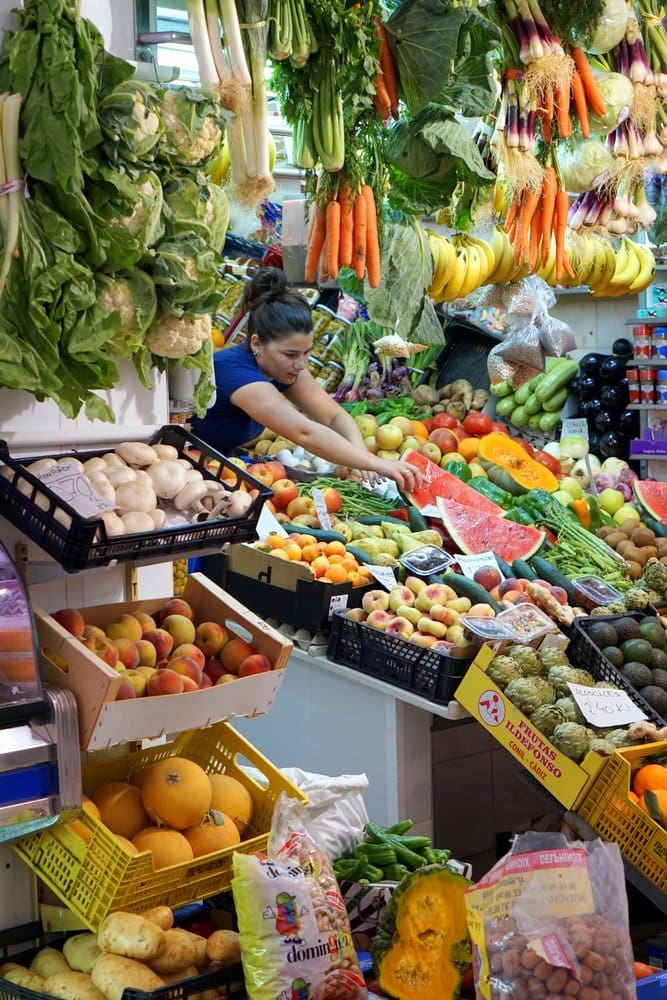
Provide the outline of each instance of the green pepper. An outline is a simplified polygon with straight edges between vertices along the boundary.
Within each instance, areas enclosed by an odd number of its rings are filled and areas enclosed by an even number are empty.
[[[515,506],[506,511],[504,515],[505,520],[509,520],[522,525],[530,526],[534,524],[534,519],[527,510],[525,510],[520,507]]]
[[[467,463],[461,462],[454,460],[450,460],[444,465],[443,470],[455,476],[460,480],[467,483],[471,480],[472,474]]]
[[[509,509],[514,503],[515,498],[508,492],[489,480],[482,476],[475,476],[470,479],[468,484],[479,493],[495,503],[503,509]]]
[[[591,494],[587,494],[586,497],[590,515],[590,525],[589,530],[594,532],[601,527],[602,523],[601,511],[599,505],[597,497]]]

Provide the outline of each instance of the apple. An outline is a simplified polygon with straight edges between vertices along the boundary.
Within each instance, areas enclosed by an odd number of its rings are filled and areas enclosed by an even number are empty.
[[[387,422],[391,426],[395,426],[399,428],[404,438],[408,435],[412,435],[413,429],[412,420],[407,417],[398,415],[392,418]]]
[[[391,461],[396,461],[400,459],[400,454],[398,450],[393,450],[379,449],[376,453],[379,458]]]
[[[368,612],[373,612],[377,610],[387,611],[390,605],[389,600],[389,594],[386,590],[375,589],[365,593],[362,598],[362,609]]]
[[[574,500],[580,499],[583,495],[584,491],[580,480],[572,476],[564,476],[560,481],[559,489],[568,492]]]
[[[385,632],[389,635],[395,636],[406,639],[410,637],[414,631],[414,625],[407,619],[397,615],[388,621]]]
[[[118,688],[115,699],[116,701],[133,699],[137,697],[137,694],[133,685],[129,682],[123,679]]]
[[[612,516],[622,507],[625,502],[624,494],[620,490],[612,488],[605,488],[598,496],[598,502],[601,509]]]
[[[375,433],[375,438],[379,450],[394,451],[400,448],[403,441],[404,435],[400,428],[394,424],[388,423],[378,427]]]
[[[180,655],[170,659],[167,667],[160,669],[159,673],[166,671],[172,671],[182,676],[191,678],[195,683],[198,688],[201,681],[202,669],[196,661],[189,657],[184,655]]]
[[[234,637],[223,647],[219,655],[221,663],[227,671],[236,675],[243,660],[255,653],[254,647],[249,643],[240,637]]]
[[[145,695],[147,690],[148,680],[144,672],[137,669],[127,669],[122,676],[122,683],[129,683],[134,689],[136,697],[141,697]]]
[[[439,447],[434,442],[427,442],[420,447],[420,453],[438,465],[443,457]]]
[[[192,643],[184,643],[173,649],[170,659],[177,658],[183,656],[190,658],[203,670],[206,660],[205,655],[199,647]]]
[[[203,669],[203,674],[209,677],[212,683],[215,684],[221,675],[230,672],[223,666],[218,657],[208,658]]]
[[[155,645],[143,637],[135,643],[137,649],[139,654],[139,666],[146,666],[150,668],[155,667],[157,660],[157,651]]]
[[[210,621],[206,621],[197,625],[195,632],[195,638],[194,642],[205,656],[215,656],[229,639],[229,633],[224,627],[215,622]]]
[[[193,621],[194,614],[190,604],[182,598],[175,597],[168,600],[158,613],[158,619],[161,626],[164,621],[164,619],[174,614],[180,615]],[[245,465],[242,467],[245,469]]]
[[[172,614],[162,619],[161,627],[167,631],[172,637],[174,641],[174,647],[185,643],[194,643],[196,632],[196,628],[192,621],[185,616],[177,614]]]
[[[367,624],[382,631],[386,630],[387,626],[394,616],[381,609],[377,609],[370,612],[367,619]]]
[[[213,686],[213,682],[210,676],[206,673],[202,671],[202,677],[199,686],[200,690],[212,687]]]
[[[574,500],[571,493],[565,490],[560,490],[560,489],[552,493],[553,498],[557,500],[560,504],[566,507],[570,507]]]
[[[148,696],[157,696],[179,694],[183,692],[184,688],[182,675],[170,669],[166,668],[164,669],[156,670],[152,677],[148,680],[147,689]]]
[[[156,628],[157,627],[157,623],[154,617],[143,611],[136,611],[134,616],[141,626],[143,631]]]
[[[447,626],[443,622],[437,621],[428,616],[424,616],[417,622],[417,630],[420,632],[433,635],[437,638],[444,638],[447,632]]]
[[[100,637],[94,636],[89,639],[84,639],[83,642],[85,646],[107,663],[108,666],[115,668],[119,661],[119,652],[114,642],[106,636]]]
[[[421,447],[422,443],[419,439],[411,434],[409,434],[403,440],[401,448],[403,452],[408,450],[413,451],[419,451]]]
[[[399,606],[410,606],[414,605],[415,599],[415,594],[406,586],[403,585],[392,588],[389,594],[389,609],[396,612]]]
[[[81,612],[75,609],[65,608],[55,612],[52,616],[60,625],[77,638],[84,637],[85,623]]]
[[[286,508],[287,515],[292,519],[300,515],[305,515],[316,516],[315,506],[313,501],[310,497],[304,496],[298,496],[289,502]]]
[[[137,646],[136,641],[122,637],[118,637],[114,642],[119,654],[119,661],[126,669],[130,670],[136,668],[140,663],[140,654]]]
[[[422,616],[422,612],[413,606],[406,605],[402,605],[395,609],[395,613],[396,615],[406,619],[415,627]]]
[[[108,637],[112,639],[121,638],[125,638],[135,640],[142,638],[143,631],[141,623],[132,615],[126,614],[121,614],[107,625],[105,630]]]
[[[425,586],[418,594],[415,601],[415,605],[418,609],[428,613],[434,604],[443,604],[447,603],[448,596],[444,584],[434,583]]]
[[[615,513],[613,517],[617,524],[619,525],[623,524],[626,520],[633,520],[640,521],[640,516],[636,507],[632,504],[628,503],[624,503]]]
[[[411,590],[413,594],[418,595],[427,585],[425,581],[419,577],[408,575],[404,582],[406,587],[407,587]]]
[[[200,690],[200,684],[194,681],[190,676],[186,675],[181,675],[181,678],[183,686],[183,693],[186,693]]]
[[[320,524],[319,520],[314,514],[299,514],[292,518],[288,523],[292,523],[292,524],[307,528],[319,528]]]
[[[364,437],[364,444],[367,450],[372,454],[377,454],[378,450],[377,443],[374,436],[370,436],[368,437]]]
[[[271,671],[272,667],[271,661],[264,654],[254,653],[242,661],[238,670],[238,677],[244,677]]]
[[[426,633],[419,631],[415,631],[410,637],[409,641],[411,642],[427,648],[432,648],[438,640],[433,634]]]
[[[155,648],[157,661],[163,660],[169,657],[174,646],[174,640],[170,633],[160,627],[155,629],[147,630],[143,635],[143,640],[150,642]]]
[[[363,438],[374,436],[379,424],[379,423],[376,417],[370,414],[363,414],[354,418],[358,428]]]
[[[264,463],[256,463],[249,466],[247,470],[249,475],[258,480],[270,488],[274,479],[272,472]]]

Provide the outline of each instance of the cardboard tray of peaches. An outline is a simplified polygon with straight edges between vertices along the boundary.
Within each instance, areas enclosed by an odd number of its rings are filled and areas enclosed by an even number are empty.
[[[251,717],[269,712],[283,678],[293,644],[202,574],[190,574],[182,595],[95,606],[83,609],[62,609],[53,616],[33,606],[41,650],[41,671],[43,680],[71,690],[77,700],[81,749],[101,750],[121,742],[148,739],[183,731],[185,717],[188,730],[203,727],[235,717]]]

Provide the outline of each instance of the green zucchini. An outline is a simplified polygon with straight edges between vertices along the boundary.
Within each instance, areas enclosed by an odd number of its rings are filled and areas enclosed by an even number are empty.
[[[539,423],[539,429],[546,432],[554,430],[561,418],[561,413],[560,412],[545,412],[540,416]]]
[[[408,522],[409,526],[413,532],[428,530],[429,525],[419,509],[411,504],[407,506]]]
[[[642,520],[646,527],[653,531],[657,537],[667,537],[667,526],[656,520],[643,514]]]
[[[528,421],[528,416],[524,406],[517,406],[512,412],[510,418],[510,423],[515,427],[520,428],[526,425]]]
[[[356,558],[358,563],[363,564],[374,564],[374,560],[373,557],[362,549],[356,547],[350,544],[346,544],[345,548],[348,553]]]
[[[531,381],[523,383],[514,393],[514,398],[519,406],[523,406],[532,394]]]
[[[536,389],[535,394],[539,400],[543,402],[548,400],[571,381],[579,370],[578,362],[571,359],[561,358],[559,364],[555,365],[549,373]]]
[[[565,387],[557,392],[557,393],[542,403],[542,407],[545,411],[550,413],[552,412],[561,411],[568,397],[568,389]]]
[[[573,585],[569,579],[563,574],[551,563],[548,560],[538,556],[531,558],[531,565],[540,578],[555,586],[562,588],[567,593],[568,601],[573,606],[576,602],[576,598]]]
[[[544,413],[541,409],[535,414],[531,415],[528,422],[528,427],[531,429],[536,430],[540,429],[539,428],[540,421]]]
[[[496,398],[503,398],[511,395],[513,391],[511,383],[508,379],[504,381],[490,385],[490,394]]]
[[[532,393],[525,404],[525,409],[529,416],[532,416],[540,412],[543,408],[541,401]]]
[[[457,593],[457,595],[466,597],[474,604],[482,603],[487,604],[497,613],[503,610],[503,607],[481,586],[465,576],[451,572],[447,572],[441,576],[441,581]]]
[[[512,567],[503,560],[496,554],[495,558],[498,565],[500,571],[505,579],[509,578],[514,576],[512,569]]]
[[[406,529],[411,528],[407,521],[397,518],[393,518],[389,516],[379,515],[362,515],[351,519],[363,525],[370,526],[379,526],[383,523],[387,523],[391,525],[400,526]]]
[[[512,563],[512,576],[516,579],[534,580],[537,579],[537,574],[526,561],[519,559],[515,559]]]
[[[282,527],[289,533],[295,533],[311,535],[318,541],[322,541],[326,542],[333,541],[338,541],[346,543],[347,539],[343,534],[331,530],[327,530],[319,528],[312,528],[304,525],[285,523]]]
[[[503,416],[503,417],[510,416],[513,410],[518,406],[514,396],[512,395],[500,399],[496,401],[496,415]]]

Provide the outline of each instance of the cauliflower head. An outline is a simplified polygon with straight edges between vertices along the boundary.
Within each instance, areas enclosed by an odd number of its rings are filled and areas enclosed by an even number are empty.
[[[158,91],[151,85],[134,79],[121,82],[98,105],[98,116],[105,139],[104,147],[112,162],[116,163],[124,161],[133,164],[152,160],[163,133],[163,124],[157,112],[159,105]]]
[[[510,682],[505,689],[505,694],[511,702],[525,714],[530,715],[542,705],[552,704],[555,697],[554,687],[549,681],[541,677],[530,676],[517,679]]]
[[[146,344],[151,353],[159,357],[175,359],[181,359],[196,353],[211,336],[212,322],[210,314],[201,314],[177,316],[162,308],[158,313],[147,334]]]
[[[567,722],[568,718],[563,710],[554,704],[547,704],[539,707],[534,712],[530,714],[529,719],[536,729],[544,735],[550,737],[557,725]]]
[[[566,722],[556,726],[552,734],[551,741],[564,755],[578,762],[583,758],[588,750],[591,739],[595,737],[587,726],[574,722]]]
[[[503,691],[511,681],[519,679],[522,675],[522,671],[520,665],[510,656],[501,655],[495,657],[487,669],[487,676]]]
[[[223,115],[218,96],[211,91],[186,87],[165,90],[162,97],[160,113],[165,132],[158,153],[159,157],[186,166],[204,165],[219,150],[223,140]]]

